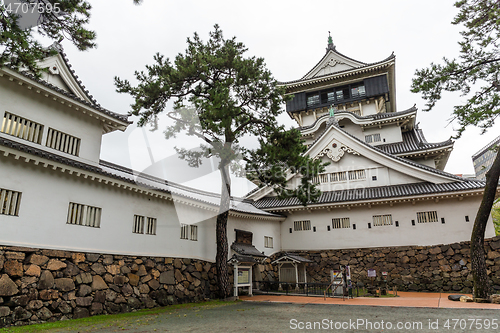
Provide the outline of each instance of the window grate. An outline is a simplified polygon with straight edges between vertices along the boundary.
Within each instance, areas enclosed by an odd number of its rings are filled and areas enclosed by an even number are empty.
[[[80,143],[80,139],[70,135],[56,130],[51,128],[49,128],[46,142],[46,146],[72,155],[78,156],[79,152]]]
[[[181,224],[181,239],[186,239],[187,241],[188,237],[189,225],[183,224]]]
[[[350,219],[349,217],[346,217],[342,218],[333,218],[332,221],[332,225],[333,229],[350,228]]]
[[[147,220],[146,234],[151,235],[156,235],[156,230],[157,220],[156,218],[148,217]]]
[[[0,189],[0,214],[3,215],[18,216],[21,198],[21,192],[14,191],[5,189]]]
[[[98,228],[100,227],[101,212],[101,208],[80,204],[70,202],[69,207],[67,220],[67,224],[70,224],[86,226]]]
[[[349,180],[361,180],[366,179],[366,175],[365,170],[353,170],[355,171],[350,171],[348,172]]]
[[[417,222],[420,223],[427,223],[438,222],[438,218],[437,211],[429,211],[425,212],[417,212]]]
[[[304,220],[302,221],[294,221],[294,231],[302,231],[311,230],[311,221],[309,220]]]
[[[142,234],[144,233],[144,222],[145,218],[144,216],[134,215],[133,232],[133,233]]]
[[[347,179],[347,177],[346,172],[335,172],[330,174],[330,181],[333,182],[337,182],[346,181]]]
[[[382,226],[393,225],[392,217],[393,216],[389,214],[387,215],[377,215],[373,216],[373,226]]]
[[[379,142],[381,141],[381,135],[379,133],[375,133],[377,134],[365,135],[365,141],[366,143]]]
[[[267,248],[273,248],[273,237],[265,236],[264,239],[264,244],[265,242],[264,247]]]
[[[198,226],[192,225],[190,227],[190,240],[195,241],[197,241],[198,240],[197,235]]]
[[[39,144],[41,143],[42,136],[43,132],[43,125],[21,117],[12,114],[8,112],[5,112],[0,132],[8,134],[25,140]]]

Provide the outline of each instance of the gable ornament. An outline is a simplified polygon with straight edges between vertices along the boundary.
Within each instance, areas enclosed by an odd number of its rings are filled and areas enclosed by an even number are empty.
[[[348,65],[346,63],[336,59],[331,58],[321,69],[324,69],[328,67],[334,67],[339,64],[344,64]]]
[[[317,159],[321,157],[326,155],[329,158],[334,162],[338,162],[344,155],[345,153],[349,153],[351,154],[360,156],[360,153],[352,149],[341,143],[338,140],[334,139],[313,159]]]

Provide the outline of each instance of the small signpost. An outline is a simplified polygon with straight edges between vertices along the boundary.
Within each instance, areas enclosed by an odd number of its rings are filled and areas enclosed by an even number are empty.
[[[384,284],[385,284],[384,289],[381,289],[381,295],[386,295],[387,293],[387,282],[388,272],[384,271],[382,273]]]
[[[368,269],[367,274],[368,276],[371,280],[371,286],[373,290],[374,287],[374,280],[376,277],[376,270],[374,269]]]
[[[241,287],[248,287],[248,293],[251,297],[252,295],[252,283],[251,279],[252,273],[252,267],[250,266],[241,266],[235,265],[234,268],[235,268],[234,281],[234,296],[238,298],[238,288]]]

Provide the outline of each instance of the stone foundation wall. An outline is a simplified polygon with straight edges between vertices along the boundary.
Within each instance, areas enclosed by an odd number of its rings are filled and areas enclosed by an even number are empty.
[[[472,293],[472,279],[469,242],[462,242],[447,245],[431,246],[417,246],[336,250],[314,251],[300,251],[294,252],[314,262],[307,265],[308,281],[330,283],[330,270],[338,270],[340,265],[350,265],[353,281],[366,284],[370,283],[367,273],[367,269],[375,269],[377,273],[377,283],[382,284],[381,277],[383,271],[388,271],[388,287],[397,286],[398,290],[407,291],[452,292]],[[500,293],[500,236],[485,241],[486,262],[493,292]],[[269,264],[282,254],[278,253],[267,259],[265,265],[259,265],[263,280],[278,281],[278,268]]]
[[[55,320],[86,317],[92,315],[128,312],[133,310],[186,302],[194,302],[214,297],[216,290],[215,264],[193,259],[153,258],[119,255],[102,255],[98,254],[14,247],[0,247],[0,327],[11,325],[20,325]]]

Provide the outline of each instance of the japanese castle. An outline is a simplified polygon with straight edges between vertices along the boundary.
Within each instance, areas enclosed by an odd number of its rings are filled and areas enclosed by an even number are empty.
[[[281,251],[311,250],[442,244],[468,240],[482,196],[484,182],[465,179],[443,171],[454,144],[450,139],[435,143],[427,143],[423,131],[416,125],[417,109],[413,107],[398,109],[396,98],[394,55],[375,63],[366,63],[347,57],[338,51],[330,38],[326,52],[316,65],[300,79],[281,83],[293,98],[286,104],[286,112],[297,122],[307,146],[307,156],[330,163],[316,179],[322,191],[319,201],[304,206],[296,199],[278,200],[270,187],[254,189],[245,199],[233,198],[228,223],[228,239],[233,255],[268,256]],[[6,245],[88,252],[164,257],[196,258],[208,261],[215,261],[215,228],[219,199],[217,194],[197,190],[144,174],[100,159],[101,138],[103,134],[124,130],[130,125],[127,116],[105,109],[90,94],[73,70],[62,48],[55,43],[56,54],[41,61],[40,66],[47,69],[40,78],[28,72],[5,67],[0,69],[0,169],[0,244]],[[291,188],[300,181],[299,175],[291,174],[288,181]],[[495,236],[491,217],[486,232],[487,237]],[[248,244],[242,245],[236,237],[242,231]]]

